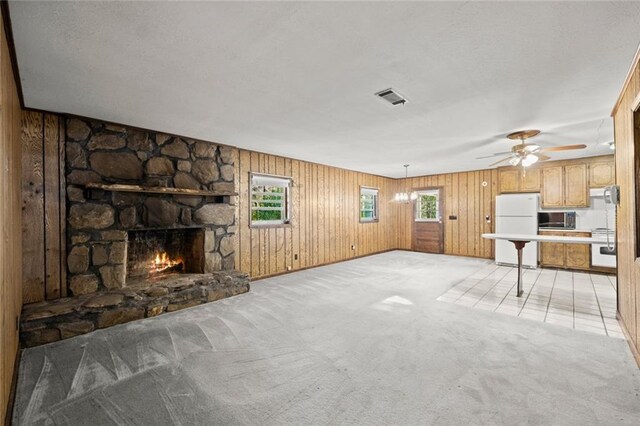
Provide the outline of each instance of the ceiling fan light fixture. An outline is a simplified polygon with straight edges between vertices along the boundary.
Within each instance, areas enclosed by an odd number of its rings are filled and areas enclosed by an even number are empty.
[[[536,155],[530,154],[528,154],[522,161],[522,166],[524,167],[528,167],[536,163],[539,159]]]
[[[552,158],[545,153],[552,152],[556,152],[583,149],[588,147],[584,144],[567,145],[561,146],[545,147],[535,144],[527,143],[528,139],[534,137],[541,132],[538,130],[524,130],[508,134],[507,138],[511,140],[517,140],[520,142],[511,147],[511,151],[509,155],[489,165],[491,167],[507,162],[512,166],[518,166],[520,163],[523,167],[523,173],[525,168],[539,161],[546,161]],[[616,148],[612,141],[609,146],[612,150]],[[506,153],[497,153],[493,155],[500,155]],[[602,143],[603,145],[608,143]]]

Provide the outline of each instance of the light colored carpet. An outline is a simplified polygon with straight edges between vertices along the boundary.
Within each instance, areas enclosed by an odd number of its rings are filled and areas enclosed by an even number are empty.
[[[255,282],[248,294],[152,319],[135,322],[25,351],[22,356],[14,418],[16,424],[118,425],[211,424],[514,424],[518,423],[572,425],[599,424],[640,424],[640,376],[625,341],[436,301],[437,297],[488,263],[480,260],[397,251]]]

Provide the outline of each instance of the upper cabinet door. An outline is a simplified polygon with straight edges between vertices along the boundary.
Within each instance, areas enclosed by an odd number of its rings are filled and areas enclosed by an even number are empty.
[[[519,185],[520,173],[521,173],[519,169],[502,169],[499,173],[499,185],[500,193],[512,193],[519,192]]]
[[[552,167],[545,167],[542,171],[542,195],[541,199],[542,207],[548,208],[549,207],[562,207],[564,204],[563,166],[554,166]]]
[[[539,168],[533,169],[526,169],[525,173],[520,173],[521,177],[519,191],[522,192],[531,192],[535,193],[540,192],[541,184],[541,172]]]
[[[599,162],[595,162],[591,164],[590,169],[590,188],[600,188],[615,184],[615,165],[613,161]]]
[[[564,188],[565,196],[565,200],[564,205],[568,207],[588,207],[590,201],[588,181],[588,168],[586,164],[577,164],[565,166]]]

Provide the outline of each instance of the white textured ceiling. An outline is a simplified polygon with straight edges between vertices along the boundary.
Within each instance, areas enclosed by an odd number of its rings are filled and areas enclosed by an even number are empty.
[[[525,128],[540,128],[543,132],[535,141],[544,146],[585,143],[589,149],[570,153],[577,157],[612,152],[598,143],[613,140],[610,113],[640,39],[640,3],[548,2],[479,3],[251,2],[9,2],[19,68],[26,107],[69,113],[235,145],[239,147],[394,177],[404,176],[403,164],[410,163],[410,175],[484,168],[494,160],[474,158],[509,149],[511,143],[502,137],[508,132]],[[409,98],[409,104],[394,107],[372,95],[391,86]]]

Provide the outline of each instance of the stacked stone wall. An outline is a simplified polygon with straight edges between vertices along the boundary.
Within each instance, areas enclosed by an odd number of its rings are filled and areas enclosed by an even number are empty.
[[[197,227],[205,229],[203,272],[233,270],[236,227],[236,208],[231,197],[150,194],[146,193],[116,192],[85,188],[89,183],[138,185],[143,186],[204,190],[222,193],[234,193],[234,162],[238,154],[236,148],[155,132],[147,132],[131,128],[72,118],[67,120],[66,131],[67,237],[68,288],[73,296],[126,287],[127,231],[138,229],[168,229]]]

